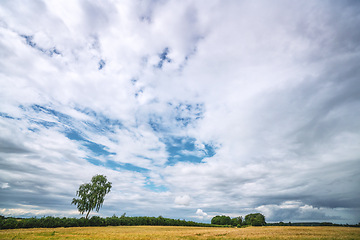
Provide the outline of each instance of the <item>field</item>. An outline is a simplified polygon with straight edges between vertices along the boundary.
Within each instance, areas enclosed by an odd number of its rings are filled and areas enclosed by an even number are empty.
[[[145,226],[120,226],[118,227],[85,227],[65,228],[33,229],[22,229],[0,230],[0,239],[360,239],[360,228],[338,227],[258,227],[236,228],[215,228],[193,227]]]

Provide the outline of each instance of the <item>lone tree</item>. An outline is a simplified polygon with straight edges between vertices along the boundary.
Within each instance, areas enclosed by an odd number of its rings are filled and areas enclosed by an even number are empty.
[[[88,216],[91,210],[96,209],[97,213],[103,204],[105,195],[110,192],[112,186],[112,182],[107,182],[106,176],[100,175],[96,175],[92,177],[91,183],[88,183],[80,185],[79,190],[75,194],[80,198],[73,198],[71,204],[77,205],[77,207],[80,213],[83,214],[87,211],[86,218],[88,220]]]

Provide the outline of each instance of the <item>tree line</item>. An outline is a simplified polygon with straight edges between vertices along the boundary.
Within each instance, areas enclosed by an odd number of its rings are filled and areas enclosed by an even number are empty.
[[[19,219],[13,218],[6,218],[6,219],[2,216],[0,216],[0,229],[30,228],[42,228],[75,227],[104,226],[139,226],[143,225],[152,226],[183,226],[206,227],[225,227],[218,225],[203,223],[199,223],[192,221],[188,221],[176,219],[165,218],[161,216],[157,217],[149,217],[145,216],[133,217],[123,215],[119,217],[114,215],[111,217],[102,218],[98,216],[94,216],[88,219],[84,217],[78,218],[54,217],[50,216],[39,218],[34,217],[30,218],[23,218]]]
[[[356,224],[340,224],[329,222],[291,222],[286,223],[281,221],[279,222],[271,223],[267,223],[266,226],[332,226],[349,227],[360,227],[360,223]]]
[[[79,227],[102,226],[139,226],[143,225],[152,226],[183,226],[206,227],[245,227],[250,225],[255,226],[259,226],[256,222],[251,225],[251,218],[256,218],[257,214],[252,214],[246,215],[244,220],[242,217],[231,218],[228,216],[216,216],[211,220],[211,224],[175,219],[165,218],[161,216],[157,217],[130,217],[123,214],[122,216],[118,217],[114,215],[111,217],[102,218],[97,216],[93,216],[89,220],[84,217],[78,218],[68,218],[64,217],[62,218],[49,216],[40,218],[32,217],[34,218],[22,218],[18,219],[9,217],[8,219],[3,216],[0,216],[0,229],[31,228],[38,228]],[[287,223],[280,222],[278,223],[266,223],[260,226],[332,226],[355,227],[360,227],[360,223],[354,225],[344,224],[335,224],[327,222],[322,223],[316,222],[292,223],[291,222]]]

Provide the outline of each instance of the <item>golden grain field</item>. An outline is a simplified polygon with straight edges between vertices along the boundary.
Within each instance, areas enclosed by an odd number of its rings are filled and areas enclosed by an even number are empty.
[[[38,229],[22,229],[0,230],[0,239],[126,239],[215,239],[360,239],[360,228],[338,227],[277,227],[273,226],[269,227],[226,228],[183,227],[159,226],[124,226],[112,227],[86,227],[64,228]]]

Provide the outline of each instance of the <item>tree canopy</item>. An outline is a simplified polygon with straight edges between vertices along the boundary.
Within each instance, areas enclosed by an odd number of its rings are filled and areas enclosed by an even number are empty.
[[[83,214],[87,211],[86,218],[87,219],[90,212],[95,208],[98,213],[103,204],[105,195],[110,192],[111,186],[112,188],[112,183],[107,181],[106,176],[100,175],[96,175],[92,177],[91,183],[81,184],[79,188],[75,195],[79,197],[78,199],[74,198],[71,203],[72,204],[76,205],[80,213]]]
[[[244,221],[246,225],[258,226],[262,226],[266,224],[265,220],[265,216],[260,213],[253,213],[255,214],[250,214],[246,215]]]
[[[220,225],[229,225],[236,226],[240,225],[241,226],[243,222],[243,218],[240,216],[233,218],[228,217],[230,216],[220,215],[222,216],[218,215],[211,219],[211,224]]]
[[[211,220],[211,224],[222,225],[231,225],[232,223],[231,218],[228,216],[223,215],[219,216],[220,215],[213,217]]]

